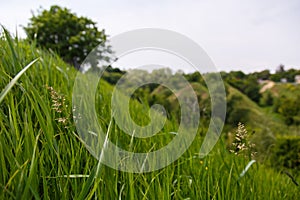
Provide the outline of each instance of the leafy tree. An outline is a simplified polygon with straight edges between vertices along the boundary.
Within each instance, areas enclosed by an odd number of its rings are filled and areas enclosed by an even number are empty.
[[[277,68],[276,73],[280,73],[285,72],[284,66],[285,67],[283,64],[280,64]]]
[[[260,89],[256,79],[250,78],[248,80],[244,81],[244,85],[242,89],[243,92],[251,99],[256,102],[259,102],[260,97],[261,99],[261,94],[259,92]]]
[[[242,71],[234,71],[230,72],[231,75],[232,76],[238,79],[244,79],[246,77],[246,73],[245,75]]]
[[[274,73],[276,74],[272,74],[270,77],[271,80],[275,82],[280,82],[280,81],[282,77],[283,76],[279,73]]]
[[[260,72],[255,72],[249,75],[250,76],[251,76],[257,79],[268,80],[270,78],[271,74],[269,70],[264,70]]]
[[[291,83],[295,81],[295,76],[298,75],[299,75],[300,71],[298,70],[292,69],[288,69],[290,70],[285,71],[285,77],[289,83],[290,81]]]
[[[272,150],[273,151],[273,155],[271,157],[271,162],[273,166],[279,169],[291,169],[299,173],[300,167],[300,153],[299,155],[300,149],[300,139],[299,137],[285,136],[286,137],[281,137],[277,138],[277,142]]]
[[[97,50],[95,54],[94,60],[89,61],[93,68],[97,64],[96,60],[110,61],[112,52],[110,46],[106,45],[107,37],[104,30],[99,31],[95,22],[85,17],[79,17],[66,8],[62,8],[54,4],[49,10],[38,11],[38,16],[33,15],[30,19],[29,24],[24,29],[29,40],[36,42],[38,46],[56,51],[64,60],[78,68],[80,64],[93,49],[98,46]]]
[[[274,106],[274,111],[280,114],[285,118],[285,122],[287,125],[291,125],[297,123],[298,123],[298,119],[300,112],[300,106],[298,102],[298,100],[300,97],[300,96],[296,96],[296,98],[287,98],[287,97],[283,95],[276,99]]]
[[[242,92],[255,102],[259,102],[261,95],[259,92],[260,89],[257,80],[256,75],[247,75],[240,71],[233,71],[228,74],[228,76],[222,76],[225,77],[225,81],[231,85],[232,86],[236,88],[240,91]]]
[[[190,74],[186,74],[185,77],[189,82],[201,82],[202,81],[202,77],[200,73],[197,71],[195,72],[194,72]]]

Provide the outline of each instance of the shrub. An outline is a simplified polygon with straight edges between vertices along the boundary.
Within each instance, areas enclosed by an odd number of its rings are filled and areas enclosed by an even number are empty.
[[[273,149],[273,153],[271,158],[271,162],[274,167],[278,169],[282,169],[286,168],[287,169],[300,170],[300,137],[294,137],[288,136],[290,137],[282,137],[277,139],[275,146]]]

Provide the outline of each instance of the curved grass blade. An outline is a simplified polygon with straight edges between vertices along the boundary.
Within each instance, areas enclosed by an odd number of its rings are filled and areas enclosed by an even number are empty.
[[[242,178],[246,173],[249,169],[251,165],[255,163],[257,161],[255,160],[251,160],[247,165],[240,175],[240,178]]]
[[[287,171],[282,172],[285,173],[292,181],[296,186],[299,186],[298,181],[297,183],[296,179]]]
[[[9,83],[3,90],[0,95],[0,103],[1,103],[7,94],[16,83],[18,80],[27,70],[28,69],[41,58],[38,58],[36,59],[31,62],[20,71]]]
[[[17,65],[19,65],[18,60],[18,56],[16,51],[15,50],[13,41],[11,36],[7,30],[2,24],[1,26],[3,30],[4,34],[4,35],[9,47],[12,54],[12,60],[11,58],[12,66],[15,72],[16,66]]]

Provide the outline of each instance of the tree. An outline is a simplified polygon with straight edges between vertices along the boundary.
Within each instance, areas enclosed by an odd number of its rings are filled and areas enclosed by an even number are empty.
[[[280,114],[285,118],[285,122],[287,125],[291,125],[299,122],[298,118],[300,115],[300,106],[298,102],[298,100],[300,97],[299,95],[296,95],[295,98],[289,98],[284,95],[281,96],[277,98],[276,99],[274,106],[274,111]]]
[[[100,31],[98,29],[95,22],[85,17],[79,17],[66,8],[62,8],[54,4],[49,10],[38,11],[38,16],[33,15],[30,19],[29,24],[24,29],[29,40],[35,41],[38,46],[55,51],[67,62],[78,68],[80,64],[95,47],[99,46],[95,52],[96,57],[93,58],[109,62],[110,61],[112,52],[110,46],[106,45],[107,37],[104,29]],[[93,67],[98,63],[89,62]]]
[[[284,70],[285,66],[282,64],[280,64],[277,68],[276,73],[281,73],[285,72],[285,68]]]
[[[274,102],[272,101],[274,100],[271,92],[269,91],[267,91],[263,93],[261,98],[260,101],[260,105],[265,106],[272,106]]]
[[[259,92],[260,88],[258,84],[256,79],[252,78],[248,78],[248,79],[244,81],[244,86],[242,90],[244,93],[245,94],[252,100],[258,103],[260,98],[261,98],[261,94]]]
[[[252,100],[258,103],[261,96],[261,95],[259,92],[260,88],[257,82],[257,74],[251,74],[247,75],[245,74],[241,71],[231,71],[228,76],[222,76],[225,77],[225,81],[231,85],[232,86],[236,88],[240,91],[245,94]]]
[[[255,78],[256,79],[266,80],[270,79],[271,74],[269,70],[264,70],[260,72],[255,72],[251,74],[248,75],[251,76]]]

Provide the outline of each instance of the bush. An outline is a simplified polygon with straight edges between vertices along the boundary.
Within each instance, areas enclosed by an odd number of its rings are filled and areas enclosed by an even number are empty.
[[[292,169],[296,171],[300,171],[300,137],[294,137],[288,136],[290,137],[286,137],[278,138],[277,140],[274,148],[273,149],[273,153],[271,158],[271,162],[274,167],[278,169],[284,169],[284,168],[288,169]]]
[[[261,98],[260,99],[260,105],[263,106],[272,106],[274,101],[272,94],[270,91],[266,91],[268,92],[263,93]]]
[[[278,98],[277,98],[274,104],[274,111],[280,114],[284,117],[285,123],[288,125],[298,124],[299,123],[300,107],[299,102],[298,104],[299,95],[294,98],[288,98],[284,95]]]

